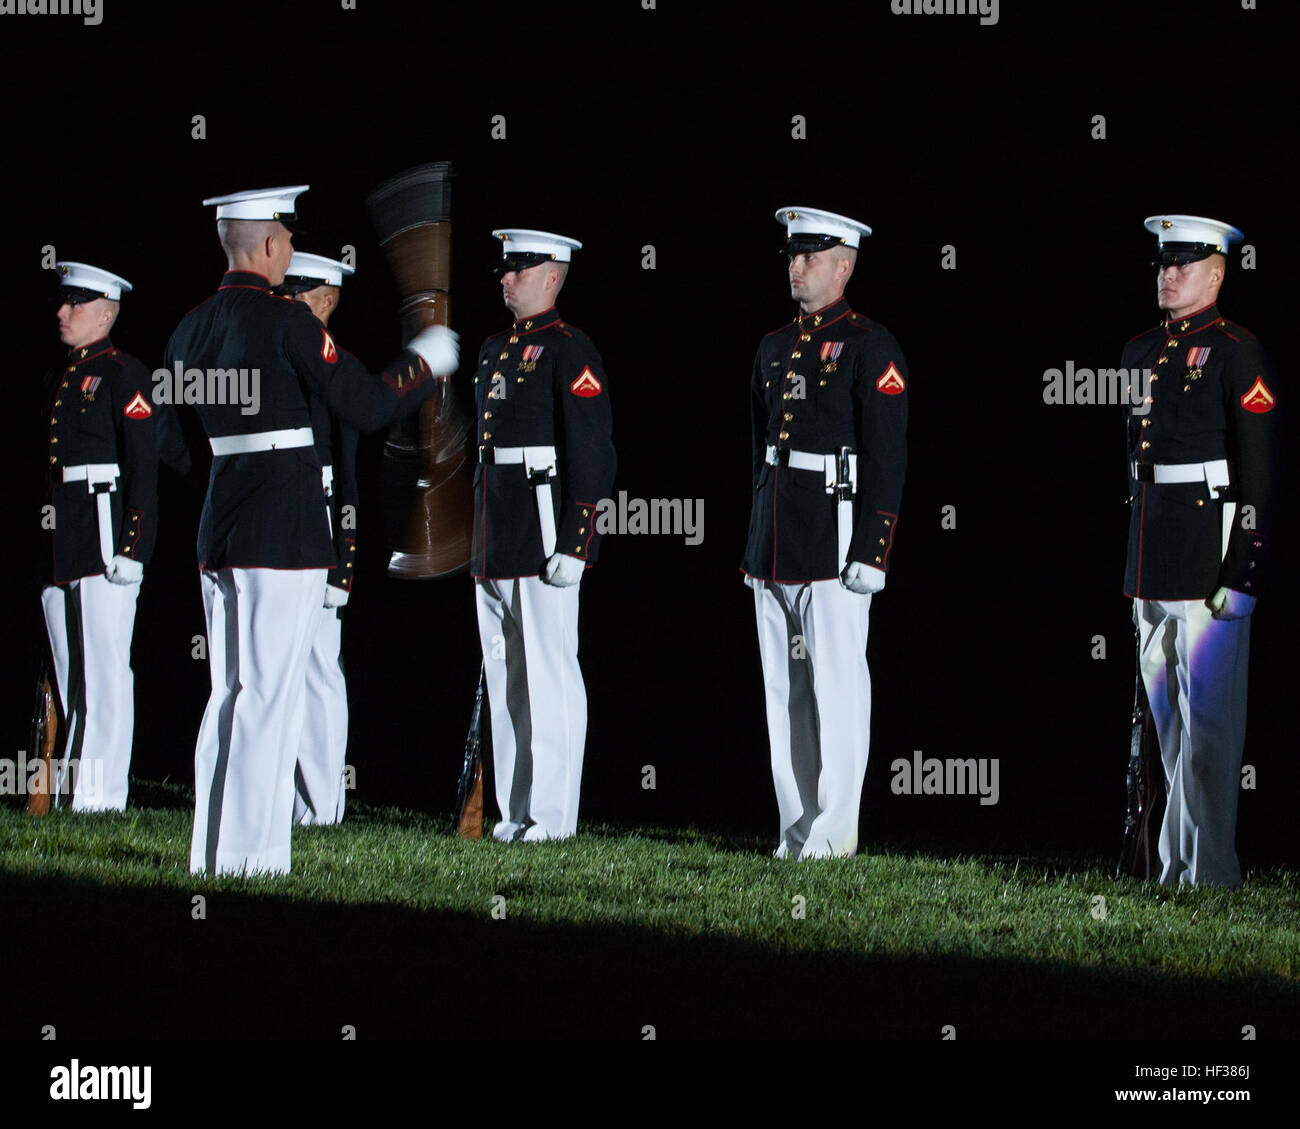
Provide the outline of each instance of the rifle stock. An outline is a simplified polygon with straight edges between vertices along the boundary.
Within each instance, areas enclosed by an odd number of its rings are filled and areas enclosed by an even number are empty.
[[[466,742],[464,761],[458,787],[456,811],[456,832],[462,838],[480,840],[483,828],[483,796],[482,741],[484,731],[485,671],[481,664],[476,695]]]
[[[471,550],[474,464],[470,459],[471,415],[459,402],[450,378],[418,414],[395,423],[389,431],[383,458],[383,488],[385,517],[394,549],[388,566],[391,576],[420,579],[461,574],[467,570]],[[426,327],[448,324],[451,281],[451,163],[439,162],[407,170],[374,189],[366,202],[402,299],[401,316],[404,342]]]
[[[44,671],[38,679],[36,701],[33,712],[31,749],[38,756],[43,764],[28,792],[26,811],[30,815],[45,816],[50,812],[53,787],[52,772],[52,756],[58,734],[58,713],[48,671]]]

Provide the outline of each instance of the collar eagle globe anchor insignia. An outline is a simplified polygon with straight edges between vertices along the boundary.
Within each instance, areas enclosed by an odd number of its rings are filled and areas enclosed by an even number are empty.
[[[1249,390],[1241,397],[1240,402],[1244,409],[1253,413],[1260,414],[1270,411],[1275,406],[1275,397],[1263,382],[1262,377],[1258,376]]]

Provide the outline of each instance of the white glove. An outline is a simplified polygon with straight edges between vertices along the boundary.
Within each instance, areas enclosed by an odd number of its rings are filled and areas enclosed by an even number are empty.
[[[848,590],[860,595],[873,594],[884,589],[886,574],[882,570],[856,562],[850,562],[843,571],[840,578],[841,585]]]
[[[143,569],[142,563],[121,555],[114,555],[105,570],[105,577],[112,583],[120,585],[129,585],[138,584],[142,581]]]
[[[448,375],[456,370],[458,363],[458,334],[444,326],[432,326],[422,330],[413,337],[407,347],[421,356],[435,374]]]
[[[580,581],[585,570],[585,564],[582,560],[563,553],[554,553],[546,564],[542,579],[548,584],[558,587],[566,587],[576,584]]]
[[[346,590],[332,585],[327,584],[323,607],[329,609],[340,607],[348,603],[350,593]]]
[[[1241,619],[1250,616],[1256,603],[1255,597],[1237,590],[1224,587],[1220,587],[1207,602],[1215,619],[1225,621]]]
[[[762,581],[748,574],[744,574],[743,578],[746,586],[755,591],[759,591],[762,587]]]

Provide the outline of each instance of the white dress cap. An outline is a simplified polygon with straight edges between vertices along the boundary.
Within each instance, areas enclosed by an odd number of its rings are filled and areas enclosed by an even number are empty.
[[[775,214],[776,220],[786,226],[788,239],[803,237],[807,239],[819,239],[828,246],[838,243],[854,248],[858,248],[861,238],[871,236],[872,228],[848,217],[822,210],[795,206],[779,208]]]
[[[540,256],[556,261],[567,262],[571,261],[571,251],[582,248],[582,242],[562,235],[527,229],[499,229],[492,232],[493,237],[500,239],[503,245],[503,256],[519,255]]]
[[[286,272],[286,280],[296,278],[318,280],[322,284],[341,286],[344,276],[355,274],[355,268],[333,259],[318,255],[301,252],[294,252]]]
[[[309,189],[308,185],[297,186],[245,191],[204,199],[203,206],[217,206],[216,219],[249,220],[292,220],[296,218],[296,197]]]
[[[114,300],[120,300],[122,293],[132,291],[132,285],[125,279],[108,271],[87,264],[69,261],[55,263],[55,268],[61,276],[60,285],[96,292],[103,297]]]
[[[1221,253],[1226,253],[1230,243],[1241,241],[1244,237],[1242,232],[1229,224],[1212,219],[1196,216],[1171,214],[1149,217],[1144,222],[1145,228],[1157,235],[1160,245],[1171,243],[1203,245]]]

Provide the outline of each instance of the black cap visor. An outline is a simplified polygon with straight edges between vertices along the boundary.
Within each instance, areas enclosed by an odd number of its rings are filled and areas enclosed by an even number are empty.
[[[281,284],[273,288],[278,293],[291,296],[310,291],[329,284],[322,279],[303,276],[286,275]]]
[[[787,237],[782,253],[790,256],[809,253],[814,253],[840,246],[846,245],[845,240],[838,236],[810,233],[802,233]]]
[[[1184,265],[1205,259],[1214,254],[1223,254],[1217,246],[1203,243],[1183,242],[1166,242],[1161,245],[1151,265],[1162,267],[1172,265]]]
[[[504,255],[503,260],[491,271],[494,275],[499,276],[505,273],[520,271],[538,265],[555,261],[552,255],[540,252],[513,252]]]
[[[105,293],[67,284],[59,286],[52,300],[56,305],[61,306],[65,304],[74,306],[99,299],[109,297]]]

